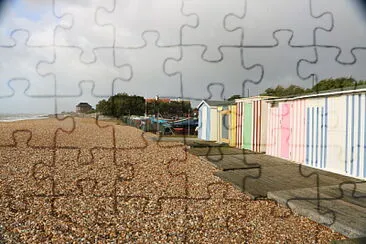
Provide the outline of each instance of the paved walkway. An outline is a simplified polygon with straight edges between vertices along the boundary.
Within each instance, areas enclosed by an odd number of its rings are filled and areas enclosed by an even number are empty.
[[[202,148],[191,148],[190,152],[212,163],[220,170],[215,174],[219,177],[231,183],[254,198],[269,198],[289,207],[295,212],[327,226],[351,238],[366,237],[366,182],[352,178],[308,167],[285,160],[269,156],[264,154],[248,153],[238,149],[220,148]],[[225,150],[230,152],[225,155]]]

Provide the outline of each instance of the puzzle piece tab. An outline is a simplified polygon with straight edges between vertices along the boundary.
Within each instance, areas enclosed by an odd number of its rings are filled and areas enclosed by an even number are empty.
[[[14,31],[22,31],[28,33],[29,36],[28,45],[33,46],[50,46],[54,44],[54,31],[58,25],[66,28],[69,26],[70,18],[72,16],[57,16],[54,11],[54,0],[29,1],[27,0],[18,0],[16,1],[2,1],[2,6],[0,20],[0,45],[12,45],[13,41],[11,36]]]
[[[210,197],[206,199],[189,199],[188,208],[187,212],[188,216],[188,229],[187,233],[188,237],[187,239],[191,241],[202,241],[213,242],[218,240],[221,242],[232,241],[234,240],[240,242],[247,238],[252,232],[245,220],[246,212],[246,206],[250,200],[243,198],[233,198],[227,197],[227,187],[221,183],[215,183],[213,184],[208,184],[207,189],[209,191]]]
[[[71,2],[58,0],[54,0],[55,4],[54,9],[55,13],[59,15],[72,15],[72,25],[65,27],[60,26],[54,31],[55,39],[55,44],[58,46],[78,48],[80,50],[79,57],[73,57],[74,61],[81,60],[85,62],[95,62],[98,57],[96,50],[101,47],[112,47],[114,42],[113,31],[112,27],[102,27],[97,24],[96,19],[96,12],[98,8],[105,6],[112,6],[112,0],[103,1],[95,0],[89,0],[81,2]]]
[[[300,79],[297,73],[297,64],[298,60],[303,59],[311,60],[315,59],[315,47],[305,47],[291,46],[290,42],[294,35],[289,31],[276,31],[272,34],[276,41],[276,45],[272,47],[249,47],[243,48],[243,55],[246,63],[257,63],[263,65],[263,77],[260,83],[247,81],[245,84],[244,91],[249,93],[250,96],[262,92],[261,88],[263,87],[274,88],[279,85],[286,87],[295,84],[301,87],[308,88],[312,87],[312,81],[310,78],[302,80],[300,84]],[[281,59],[281,63],[277,61]]]
[[[122,48],[116,47],[115,52],[116,65],[119,66],[127,63],[131,65],[133,70],[133,76],[130,80],[116,84],[115,91],[122,91],[131,94],[135,94],[135,92],[139,90],[139,87],[146,86],[150,88],[138,94],[147,98],[159,95],[159,97],[169,96],[174,97],[179,97],[181,93],[180,84],[178,79],[174,77],[170,78],[163,73],[164,63],[165,59],[170,58],[178,58],[180,54],[180,47],[165,47],[159,46],[158,42],[160,39],[160,34],[156,32],[153,33],[145,32],[141,34],[146,44],[139,47],[133,48]],[[149,70],[149,75],[146,74],[146,70]]]
[[[245,0],[245,15],[239,16],[232,14],[226,18],[226,28],[230,30],[241,29],[244,33],[243,46],[274,46],[276,42],[274,41],[273,33],[278,30],[290,30],[293,34],[293,39],[291,39],[290,44],[295,45],[313,45],[313,32],[315,28],[319,28],[330,29],[332,25],[331,20],[331,16],[329,13],[318,16],[314,16],[311,10],[309,0],[302,0],[298,1],[284,0],[279,1],[263,0],[259,1],[251,0]]]
[[[307,79],[313,75],[315,75],[315,82],[332,77],[348,77],[351,75],[354,79],[361,80],[366,79],[366,72],[363,68],[366,61],[366,50],[356,50],[353,52],[356,58],[356,62],[352,64],[342,64],[336,61],[339,52],[339,48],[333,47],[316,47],[317,54],[316,59],[306,60],[308,59],[302,59],[299,61],[298,70],[299,76],[303,78],[303,79]]]
[[[229,32],[225,26],[225,19],[228,14],[234,14],[242,15],[244,10],[244,1],[238,0],[232,0],[223,2],[219,0],[212,1],[208,0],[203,1],[201,0],[185,0],[182,10],[186,14],[191,14],[196,16],[197,20],[197,24],[194,26],[184,26],[182,33],[182,44],[190,46],[193,45],[204,47],[201,52],[201,58],[208,61],[218,60],[222,59],[224,54],[222,53],[221,46],[239,46],[242,38],[242,33],[236,32]]]
[[[13,131],[13,136],[15,144],[13,146],[9,145],[0,147],[0,163],[1,187],[5,195],[9,198],[13,198],[15,199],[29,196],[42,195],[47,195],[52,193],[52,181],[46,180],[41,182],[32,177],[34,164],[41,163],[47,165],[52,165],[54,158],[54,150],[44,147],[33,147],[28,144],[32,137],[32,132],[27,130]]]
[[[365,14],[361,9],[362,1],[355,0],[351,1],[346,1],[338,0],[334,1],[324,0],[318,1],[311,1],[312,12],[316,15],[319,16],[325,13],[331,13],[334,22],[331,29],[325,30],[321,28],[317,28],[315,35],[317,45],[326,46],[332,46],[339,49],[335,60],[340,63],[352,63],[357,62],[358,55],[354,52],[360,49],[366,49],[366,31],[364,27],[366,23]],[[347,35],[350,30],[352,30],[352,35]]]
[[[138,47],[144,45],[142,34],[146,31],[155,31],[161,33],[161,36],[158,42],[159,46],[171,46],[181,44],[181,34],[180,27],[191,22],[190,17],[181,13],[182,4],[182,0],[150,0],[132,1],[134,0],[122,1],[114,0],[114,6],[111,8],[100,8],[97,14],[98,22],[101,26],[112,26],[114,30],[114,46],[119,47]]]
[[[8,95],[0,96],[0,109],[1,113],[8,114],[12,114],[15,110],[21,113],[44,113],[42,114],[52,113],[55,111],[55,107],[56,101],[54,97],[45,95],[36,96],[32,96],[28,95],[28,91],[31,85],[29,80],[21,78],[19,79],[13,79],[8,82],[8,86],[12,92]],[[44,104],[40,109],[39,104]],[[27,107],[24,106],[25,102],[27,105]]]
[[[203,94],[207,94],[207,89],[214,84],[222,84],[225,88],[223,97],[227,98],[234,94],[244,95],[243,86],[245,81],[259,82],[263,71],[259,64],[248,64],[244,62],[241,48],[227,47],[221,49],[224,54],[223,60],[219,61],[207,62],[203,61],[200,56],[204,48],[199,46],[182,47],[182,52],[179,60],[168,59],[165,65],[166,73],[171,74],[175,71],[181,72],[183,92],[184,98],[198,100],[206,99],[211,95],[201,95]],[[230,73],[231,75],[227,77],[226,72]],[[197,72],[197,67],[200,67],[198,74]]]
[[[118,161],[113,150],[101,149],[92,150],[93,161],[86,164],[78,161],[80,150],[70,149],[58,149],[55,155],[55,162],[51,164],[38,163],[34,165],[34,178],[35,178],[41,181],[46,179],[54,181],[54,194],[59,195],[80,195],[84,194],[96,196],[113,196],[116,190],[116,186],[118,182],[133,178],[133,167],[131,164]]]
[[[115,89],[116,83],[130,80],[132,76],[132,71],[130,65],[126,64],[119,66],[115,65],[114,52],[112,48],[100,48],[94,51],[97,59],[88,63],[79,62],[79,57],[82,53],[79,48],[71,47],[56,47],[53,60],[49,59],[40,62],[37,68],[39,73],[45,76],[56,76],[56,94],[61,97],[64,96],[80,96],[81,91],[79,85],[81,81],[92,81],[95,85],[95,89],[94,91],[96,96],[110,96],[115,95]],[[68,70],[68,73],[63,71]]]
[[[31,86],[27,88],[27,95],[54,95],[54,89],[55,83],[53,77],[45,78],[38,74],[36,69],[40,59],[51,59],[53,55],[53,51],[52,47],[47,47],[38,46],[32,47],[28,45],[30,38],[29,33],[19,31],[11,32],[11,37],[15,44],[4,46],[0,46],[0,70],[1,74],[0,83],[0,97],[5,97],[14,95],[11,91],[10,82],[13,80],[27,80]],[[28,89],[30,90],[28,94]]]

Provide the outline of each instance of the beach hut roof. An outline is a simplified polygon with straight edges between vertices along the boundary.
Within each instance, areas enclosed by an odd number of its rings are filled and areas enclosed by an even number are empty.
[[[85,106],[89,107],[90,106],[91,108],[91,105],[86,102],[81,102],[75,107],[84,107],[82,106],[86,107]]]
[[[257,96],[248,97],[236,99],[235,98],[235,102],[248,101],[262,100],[273,99],[275,99],[279,97],[271,96],[259,96],[261,95]]]
[[[343,90],[340,89],[323,91],[316,93],[306,94],[308,95],[292,96],[285,97],[279,98],[269,99],[267,100],[277,102],[282,101],[286,101],[303,99],[312,98],[331,96],[338,96],[342,95],[349,94],[361,93],[366,92],[366,88],[361,89],[343,88]]]
[[[235,104],[235,101],[224,101],[206,100],[202,100],[202,102],[196,107],[198,108],[202,106],[204,104],[205,104],[210,107],[222,106],[231,105]]]

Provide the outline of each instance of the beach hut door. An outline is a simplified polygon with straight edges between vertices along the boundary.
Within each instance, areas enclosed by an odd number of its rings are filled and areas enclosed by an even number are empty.
[[[290,132],[290,104],[282,104],[280,112],[281,112],[281,127],[280,125],[281,133],[281,157],[284,158],[288,159],[289,158]]]
[[[244,107],[244,117],[243,136],[243,148],[245,149],[252,150],[252,132],[253,126],[252,107],[252,103],[246,103]]]

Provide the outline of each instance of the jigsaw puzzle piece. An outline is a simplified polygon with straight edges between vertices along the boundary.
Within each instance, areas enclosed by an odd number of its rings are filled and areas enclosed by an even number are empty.
[[[12,80],[25,80],[29,82],[30,87],[27,87],[26,91],[28,96],[41,95],[53,95],[55,83],[52,77],[46,78],[42,78],[37,72],[36,68],[40,59],[51,59],[53,55],[53,51],[52,47],[36,46],[32,47],[28,45],[30,38],[29,33],[25,33],[20,31],[13,31],[10,36],[14,42],[14,44],[5,46],[6,45],[0,46],[0,73],[1,77],[0,84],[0,97],[7,97],[13,95],[11,85]],[[18,67],[15,70],[14,67]]]
[[[181,44],[181,27],[184,25],[192,25],[190,15],[187,15],[181,12],[182,4],[182,0],[143,0],[135,1],[131,0],[125,1],[119,1],[115,0],[113,8],[99,8],[97,15],[98,23],[102,26],[112,26],[114,30],[115,47],[137,47],[144,45],[143,36],[142,34],[146,31],[154,31],[159,32],[161,36],[157,43],[161,46],[172,46]]]
[[[233,47],[226,47],[221,49],[224,54],[223,60],[220,61],[206,62],[199,57],[204,48],[199,46],[192,46],[188,47],[182,47],[182,52],[179,60],[167,59],[165,66],[165,73],[169,75],[181,74],[183,98],[198,100],[206,99],[212,95],[204,96],[201,94],[206,94],[208,89],[214,85],[222,84],[225,88],[223,96],[224,98],[228,98],[233,94],[239,94],[244,96],[243,86],[244,82],[259,82],[262,76],[262,71],[261,66],[257,64],[249,66],[244,63],[242,49]],[[200,75],[197,76],[197,67],[201,67],[199,71]],[[226,75],[228,73],[232,74],[230,76]],[[192,87],[196,88],[194,90],[190,89]]]
[[[325,13],[315,17],[311,11],[309,0],[294,1],[288,0],[283,0],[274,2],[270,0],[254,1],[256,0],[245,0],[245,13],[241,16],[230,14],[226,19],[225,25],[228,30],[240,30],[244,32],[243,46],[276,46],[275,41],[272,33],[278,30],[289,30],[293,33],[293,37],[290,41],[290,44],[299,46],[310,45],[314,45],[313,32],[315,28],[321,28],[329,30],[332,24],[331,19],[331,13]]]
[[[79,149],[78,162],[84,164],[93,163],[93,156],[92,149],[116,149],[115,134],[115,129],[113,125],[109,123],[99,121],[98,118],[84,119],[75,118],[75,128],[70,131],[60,130],[55,133],[56,148],[73,149]],[[98,140],[102,136],[106,140]],[[89,133],[92,129],[94,133]],[[85,137],[86,134],[89,137]]]
[[[256,63],[263,65],[263,77],[260,81],[261,86],[258,86],[258,82],[251,82],[249,81],[244,83],[244,90],[245,94],[254,95],[263,92],[262,87],[273,87],[279,85],[286,87],[294,84],[295,81],[297,85],[306,88],[311,88],[313,84],[311,78],[303,79],[300,84],[298,81],[299,77],[297,71],[297,61],[302,58],[309,60],[315,59],[315,47],[298,47],[290,45],[290,41],[293,37],[293,33],[290,31],[276,31],[273,33],[273,37],[277,43],[272,47],[247,47],[243,48],[245,62]],[[277,62],[280,58],[281,62]]]
[[[118,235],[116,229],[119,225],[124,225],[124,223],[118,219],[118,214],[116,206],[115,198],[109,197],[94,196],[91,194],[81,194],[83,195],[60,197],[54,199],[53,206],[53,216],[65,224],[69,228],[76,230],[73,234],[73,238],[83,239],[89,242],[94,242],[97,240],[112,241],[117,239]]]
[[[132,70],[129,64],[125,64],[118,66],[115,65],[114,52],[112,48],[100,48],[94,51],[97,59],[89,63],[79,62],[79,57],[82,53],[80,49],[75,47],[56,47],[53,60],[45,61],[41,61],[37,67],[37,71],[44,76],[56,76],[56,95],[60,97],[75,96],[80,96],[80,83],[86,81],[93,82],[95,85],[93,92],[99,92],[93,95],[102,97],[115,95],[115,89],[116,83],[128,81],[132,78]],[[70,60],[74,60],[71,63]],[[69,72],[65,72],[66,69]]]
[[[202,237],[205,242],[213,242],[217,241],[222,242],[242,242],[248,238],[252,231],[245,219],[246,215],[246,210],[249,200],[244,197],[232,198],[227,197],[227,185],[220,183],[211,183],[207,187],[210,197],[206,199],[189,199],[187,212],[188,218],[187,239],[190,241],[202,241]]]
[[[242,33],[236,32],[229,32],[225,26],[225,19],[228,14],[242,15],[244,10],[244,1],[238,0],[232,0],[223,2],[218,0],[213,1],[207,0],[203,1],[193,0],[185,0],[182,9],[183,13],[196,15],[197,23],[195,26],[184,26],[182,33],[182,45],[197,45],[205,48],[200,53],[202,59],[207,61],[220,60],[224,57],[220,46],[239,46],[242,38]]]
[[[55,148],[54,133],[59,130],[69,131],[73,130],[74,126],[74,120],[68,116],[64,118],[53,118],[38,120],[31,120],[12,122],[13,123],[1,122],[0,125],[0,129],[2,133],[0,135],[0,147],[17,147],[17,140],[15,134],[18,131],[28,131],[32,134],[28,142],[27,142],[29,146],[34,147],[40,147],[52,149]],[[45,133],[46,131],[50,131],[52,133],[50,135]]]
[[[129,127],[126,131],[124,126],[115,126],[116,143],[116,147],[120,150],[124,150],[122,151],[133,149],[143,149],[147,147],[148,146],[148,142],[145,136],[145,133],[140,130],[137,128]],[[139,138],[139,141],[134,139]]]
[[[163,47],[158,44],[161,35],[157,32],[152,33],[146,32],[141,34],[145,44],[135,48],[125,48],[115,47],[115,57],[117,66],[128,63],[132,66],[133,72],[133,77],[127,82],[121,82],[116,85],[116,90],[126,92],[132,94],[141,89],[142,86],[147,86],[150,88],[140,91],[144,93],[138,94],[147,97],[154,97],[157,95],[160,97],[164,97],[168,96],[173,97],[179,97],[181,94],[179,79],[167,77],[163,72],[164,62],[166,58],[178,58],[180,54],[180,47]],[[149,75],[146,77],[146,70],[149,70]]]
[[[194,155],[187,154],[187,160],[183,163],[187,166],[182,166],[182,163],[173,162],[170,171],[174,173],[175,164],[181,167],[186,167],[188,170],[185,171],[181,170],[187,177],[187,193],[190,198],[194,198],[198,199],[203,198],[210,198],[210,191],[207,190],[207,185],[215,183],[220,182],[220,178],[226,180],[231,180],[234,178],[226,178],[231,172],[235,172],[234,168],[239,165],[245,174],[240,179],[239,185],[234,182],[234,184],[239,187],[242,187],[243,191],[245,191],[245,187],[246,181],[251,180],[249,179],[256,180],[259,176],[260,178],[261,170],[260,166],[251,160],[246,158],[243,152],[243,155],[228,155],[220,155],[218,161],[216,157],[214,162],[213,158],[216,156],[211,155],[207,161],[207,155],[203,161],[202,157],[198,157]],[[212,167],[212,163],[218,162],[220,158],[225,160],[222,161],[227,163],[226,158],[229,158],[232,168],[232,169],[228,171],[222,170],[224,171],[218,171],[216,167]],[[235,196],[233,187],[228,189],[228,194],[232,194],[233,198]],[[200,180],[205,179],[206,184],[196,184],[195,182]]]
[[[95,95],[96,91],[95,88],[96,86],[94,81],[80,81],[78,85],[79,89],[79,94],[74,96],[75,95],[67,96],[60,96],[55,98],[56,104],[56,114],[61,114],[66,111],[67,112],[81,101],[87,101],[87,103],[92,104],[97,104],[100,100],[104,99],[108,100],[109,96]]]
[[[127,157],[127,159],[133,166],[134,173],[131,179],[123,182],[119,182],[117,191],[117,195],[135,198],[146,198],[147,202],[144,210],[146,214],[158,214],[161,210],[161,199],[180,198],[185,198],[187,195],[187,175],[185,174],[186,160],[187,153],[184,149],[184,144],[181,148],[176,146],[171,148],[167,147],[161,147],[155,143],[154,143],[143,149],[132,150],[125,150]],[[125,154],[121,152],[120,157],[123,158]],[[139,150],[144,150],[140,154]],[[157,172],[152,175],[151,172]],[[156,153],[158,150],[159,154]]]
[[[316,47],[316,53],[317,51],[316,59],[310,60],[305,59],[301,59],[298,64],[298,70],[299,76],[303,79],[307,79],[313,75],[315,76],[315,82],[332,77],[349,77],[351,73],[353,79],[360,80],[365,80],[366,72],[364,68],[364,64],[366,61],[366,50],[356,50],[353,52],[356,58],[356,62],[348,65],[337,62],[336,58],[338,54],[340,49],[335,47]]]
[[[39,163],[52,166],[54,158],[54,150],[47,148],[30,146],[29,143],[32,137],[32,132],[28,130],[19,130],[13,132],[14,145],[12,146],[0,147],[0,155],[1,184],[4,191],[9,198],[14,198],[38,195],[47,195],[52,194],[53,181],[47,180],[41,182],[31,176],[33,176],[33,165]]]
[[[209,100],[225,100],[224,93],[225,95],[225,85],[221,83],[210,83],[207,87],[207,91],[209,94],[210,95],[206,98]]]
[[[130,198],[118,197],[118,211],[120,222],[124,223],[118,230],[121,240],[125,242],[159,242],[170,243],[172,242],[177,243],[185,242],[186,220],[186,207],[187,203],[185,199],[167,199],[160,201],[161,211],[155,215],[152,215],[145,212],[145,207],[148,201],[146,198]]]
[[[9,87],[12,92],[8,95],[0,96],[0,109],[1,113],[8,114],[12,114],[15,110],[19,113],[30,114],[35,114],[40,113],[47,114],[55,112],[55,98],[51,96],[36,96],[32,97],[28,95],[28,91],[31,85],[29,80],[23,79],[17,80],[19,79],[14,79],[8,82]],[[40,107],[39,104],[44,104],[44,106]],[[27,106],[23,106],[26,102]]]
[[[333,19],[333,25],[331,29],[327,29],[317,28],[315,33],[316,35],[316,44],[322,46],[331,46],[339,48],[339,49],[335,57],[336,61],[340,63],[346,63],[350,64],[358,61],[355,52],[358,49],[366,49],[366,31],[364,27],[366,22],[365,17],[365,13],[361,9],[361,1],[356,0],[350,1],[346,1],[338,0],[334,1],[324,0],[319,1],[312,1],[312,10],[315,15],[319,15],[331,12]],[[352,34],[355,38],[349,38],[350,33],[350,29],[352,29]]]
[[[133,176],[133,165],[129,163],[125,163],[118,160],[113,150],[101,149],[96,149],[92,150],[93,161],[87,164],[80,163],[80,150],[63,148],[64,149],[58,149],[55,156],[56,159],[54,164],[50,165],[49,164],[39,163],[34,166],[35,177],[40,180],[45,179],[52,179],[55,184],[55,194],[68,195],[79,195],[84,194],[96,196],[114,196],[116,189],[117,182],[131,179]]]
[[[2,217],[2,225],[5,231],[3,232],[1,237],[9,242],[20,243],[25,243],[30,241],[39,243],[52,242],[52,231],[57,231],[57,227],[59,227],[59,223],[54,219],[50,218],[52,215],[52,203],[48,197],[35,197],[31,196],[18,198],[19,197],[10,197],[2,194],[0,197],[0,214]],[[52,225],[47,225],[48,221],[52,222]]]
[[[96,49],[103,47],[113,47],[114,41],[113,31],[112,27],[103,26],[103,27],[99,26],[96,21],[96,12],[98,8],[105,6],[109,7],[113,5],[112,0],[106,1],[89,0],[81,2],[76,2],[55,0],[54,10],[57,15],[71,15],[73,19],[71,26],[65,27],[60,26],[55,31],[55,44],[58,46],[79,48],[80,52],[79,57],[74,57],[74,60],[79,60],[82,62],[95,62],[98,58],[98,54],[96,54]]]
[[[27,40],[27,45],[34,46],[50,46],[54,44],[54,31],[57,26],[69,27],[70,16],[56,16],[54,9],[54,0],[45,0],[34,2],[35,1],[22,0],[12,1],[8,1],[1,1],[5,2],[2,7],[2,12],[0,18],[0,45],[12,45],[13,41],[12,34],[15,31],[19,31],[26,32],[29,36],[29,40]]]

